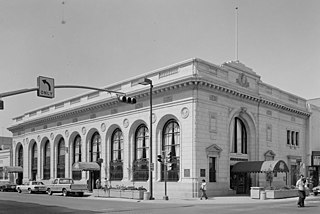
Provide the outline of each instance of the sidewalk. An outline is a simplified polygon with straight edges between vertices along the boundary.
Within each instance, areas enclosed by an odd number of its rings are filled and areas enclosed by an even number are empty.
[[[165,200],[158,198],[154,200],[139,200],[135,199],[117,198],[93,197],[95,196],[92,195],[88,195],[90,196],[86,199],[97,200],[119,201],[133,202],[150,203],[162,203],[189,204],[199,203],[206,204],[241,204],[248,203],[246,204],[255,203],[277,203],[291,201],[294,203],[298,200],[298,197],[279,199],[269,199],[263,200],[257,199],[253,199],[249,196],[229,196],[213,197],[209,197],[208,200],[204,200],[206,199],[201,200],[198,198],[181,199],[173,198],[171,199],[169,196],[169,200]],[[320,203],[320,196],[315,196],[311,195],[306,198],[305,202],[312,201],[319,201]]]

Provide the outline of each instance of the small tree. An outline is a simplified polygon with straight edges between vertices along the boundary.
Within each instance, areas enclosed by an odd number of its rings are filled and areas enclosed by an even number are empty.
[[[266,172],[266,181],[269,182],[271,188],[271,185],[273,181],[274,174],[273,171],[269,170]]]

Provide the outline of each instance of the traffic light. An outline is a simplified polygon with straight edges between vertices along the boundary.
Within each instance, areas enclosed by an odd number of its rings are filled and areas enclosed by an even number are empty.
[[[167,163],[167,171],[173,170],[173,163]]]
[[[173,161],[173,156],[172,152],[169,152],[167,156],[167,161],[168,163],[172,163]]]
[[[118,96],[118,100],[121,102],[124,102],[130,104],[135,104],[136,103],[136,99],[133,97],[129,97],[122,95],[124,96]]]
[[[162,162],[162,155],[158,155],[157,158],[158,156],[158,162]]]

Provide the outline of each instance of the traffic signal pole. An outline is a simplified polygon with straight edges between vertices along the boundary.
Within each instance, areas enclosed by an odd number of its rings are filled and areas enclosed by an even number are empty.
[[[164,155],[165,159],[164,157],[164,178],[165,190],[165,194],[163,198],[165,200],[169,200],[169,197],[167,195],[167,175],[168,177],[167,172],[167,159]]]
[[[120,96],[122,96],[126,94],[122,92],[115,91],[99,88],[86,86],[74,85],[59,85],[55,86],[52,87],[56,88],[71,88],[86,89],[100,91],[107,92],[111,94],[112,93],[113,93],[117,94],[118,98]],[[0,106],[3,108],[0,108],[0,110],[4,108],[4,105],[2,100],[1,99],[2,98],[11,96],[21,94],[39,90],[39,87],[34,87],[36,88],[24,89],[18,90],[1,93],[0,92],[0,100],[1,104]]]

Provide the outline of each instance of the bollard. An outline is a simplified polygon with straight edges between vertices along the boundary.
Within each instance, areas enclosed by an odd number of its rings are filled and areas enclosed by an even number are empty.
[[[260,200],[266,200],[266,192],[265,191],[261,191],[260,194]]]

